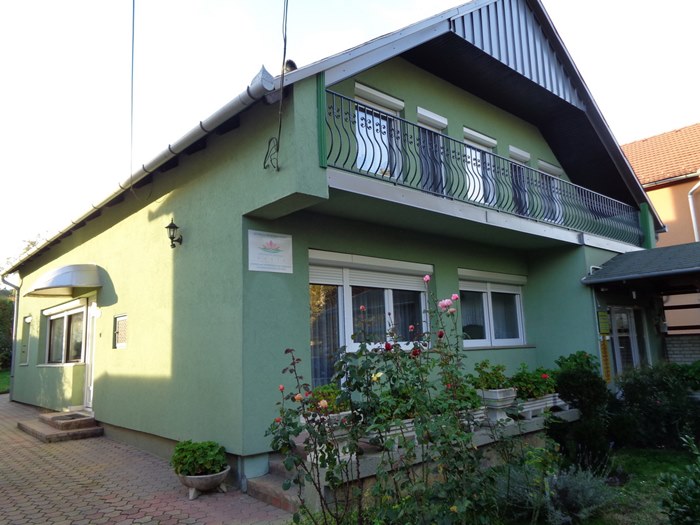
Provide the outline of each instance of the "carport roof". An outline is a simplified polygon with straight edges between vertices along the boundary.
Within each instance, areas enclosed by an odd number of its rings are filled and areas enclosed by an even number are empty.
[[[691,293],[700,289],[700,242],[685,244],[619,254],[607,262],[599,269],[582,279],[583,284],[590,285],[615,284],[621,285],[628,284],[639,284],[648,285],[663,293]]]

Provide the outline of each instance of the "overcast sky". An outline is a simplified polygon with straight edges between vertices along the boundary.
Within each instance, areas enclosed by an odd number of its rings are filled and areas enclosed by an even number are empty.
[[[3,150],[0,165],[0,266],[20,252],[27,240],[55,234],[118,188],[134,169],[148,161],[242,91],[263,64],[272,73],[279,71],[282,58],[282,0],[136,0],[133,122],[130,102],[132,1],[128,0],[0,0],[0,64],[3,80],[0,84],[0,141]],[[625,143],[700,122],[697,25],[700,20],[700,2],[693,0],[542,0],[547,11],[618,141]],[[460,4],[452,0],[289,0],[287,55],[302,66]]]

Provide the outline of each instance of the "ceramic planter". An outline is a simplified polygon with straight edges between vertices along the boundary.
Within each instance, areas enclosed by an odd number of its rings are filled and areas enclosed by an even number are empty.
[[[506,413],[506,409],[512,406],[516,396],[516,390],[513,388],[504,388],[502,389],[478,389],[477,393],[482,397],[488,418],[492,422],[496,423],[502,420],[511,421]]]
[[[226,492],[226,487],[224,482],[230,471],[230,466],[227,466],[225,470],[221,472],[207,475],[193,476],[178,475],[180,482],[185,486],[189,488],[189,500],[194,500],[203,492],[216,489],[220,492]]]

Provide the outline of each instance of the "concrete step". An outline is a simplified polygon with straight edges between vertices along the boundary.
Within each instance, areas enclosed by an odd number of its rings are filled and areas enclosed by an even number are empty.
[[[38,419],[25,421],[18,422],[18,428],[44,442],[49,443],[88,438],[102,436],[104,431],[103,427],[94,426],[83,428],[77,428],[65,430],[54,427]]]
[[[40,414],[39,419],[40,421],[60,430],[69,430],[93,427],[97,426],[94,417],[80,412],[50,412],[48,413]]]
[[[269,473],[274,474],[278,476],[283,479],[293,479],[296,474],[296,470],[289,471],[285,468],[282,455],[277,454],[270,454],[269,463]]]
[[[294,513],[299,509],[300,503],[296,485],[292,485],[289,490],[283,490],[284,477],[274,473],[270,473],[263,476],[247,480],[247,494],[252,497],[281,509]]]

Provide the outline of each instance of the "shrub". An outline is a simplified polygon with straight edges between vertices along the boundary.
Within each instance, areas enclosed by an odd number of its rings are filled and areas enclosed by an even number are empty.
[[[177,475],[196,476],[219,473],[223,471],[227,466],[225,448],[214,441],[195,442],[189,440],[177,443],[171,458],[170,463]]]
[[[545,502],[547,522],[552,525],[561,525],[586,520],[594,516],[613,501],[613,493],[603,477],[597,476],[588,470],[583,470],[572,467],[549,478],[549,492]]]
[[[647,447],[682,447],[681,434],[688,428],[698,424],[698,407],[688,396],[689,389],[684,368],[678,365],[662,363],[654,366],[629,371],[618,378],[621,400],[619,416],[635,430],[628,437],[631,441],[628,445]]]
[[[549,429],[549,433],[562,447],[562,452],[571,463],[585,469],[602,469],[607,462],[610,446],[608,438],[608,404],[611,398],[605,382],[600,376],[597,360],[585,352],[577,352],[568,356],[563,356],[555,361],[561,367],[555,374],[558,392],[563,399],[581,411],[581,420],[572,423],[554,422]]]
[[[0,370],[9,369],[11,364],[11,348],[0,348]]]
[[[662,474],[659,479],[659,484],[666,491],[662,499],[662,510],[668,517],[671,525],[692,525],[700,523],[700,452],[691,437],[686,436],[681,440],[694,456],[694,461],[686,467],[686,475]]]
[[[528,399],[537,398],[556,392],[556,382],[552,375],[551,371],[540,367],[533,371],[529,370],[527,364],[522,363],[516,373],[509,379],[509,385],[516,388],[518,398],[523,399]]]
[[[327,404],[325,411],[329,413],[338,413],[349,410],[350,406],[348,400],[341,397],[342,392],[337,383],[330,383],[314,388],[310,393],[310,399],[309,410],[314,411],[318,411],[318,406],[321,401],[325,400]]]
[[[487,390],[488,389],[500,389],[509,387],[509,381],[505,374],[505,365],[500,364],[492,366],[488,358],[479,362],[475,363],[474,368],[477,377],[472,377],[471,380],[475,388]]]

